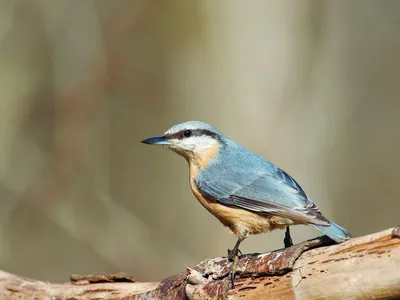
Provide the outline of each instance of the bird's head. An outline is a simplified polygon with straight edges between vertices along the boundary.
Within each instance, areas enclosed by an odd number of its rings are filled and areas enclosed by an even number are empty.
[[[185,158],[191,164],[193,164],[200,168],[204,168],[208,164],[215,158],[219,151],[221,146],[223,135],[213,127],[205,123],[196,121],[190,121],[176,125],[167,130],[162,136],[150,138],[143,140],[142,143],[154,145],[162,145],[172,150]]]

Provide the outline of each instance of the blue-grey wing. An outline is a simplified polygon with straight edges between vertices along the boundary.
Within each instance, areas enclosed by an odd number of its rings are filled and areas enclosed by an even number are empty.
[[[268,172],[247,173],[242,173],[239,179],[239,174],[231,173],[231,177],[227,174],[219,179],[217,185],[214,180],[199,182],[199,189],[213,198],[220,203],[229,206],[234,206],[258,213],[275,215],[303,222],[324,225],[329,225],[329,220],[322,216],[318,208],[308,197],[296,181],[289,175],[278,167],[272,165],[268,168]]]

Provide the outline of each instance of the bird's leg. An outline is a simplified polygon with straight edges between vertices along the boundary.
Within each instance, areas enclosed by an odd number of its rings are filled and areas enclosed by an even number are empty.
[[[289,226],[287,226],[286,229],[284,241],[285,248],[287,248],[293,246],[293,244],[290,234]]]
[[[242,254],[239,249],[239,246],[240,244],[243,240],[243,238],[239,238],[235,245],[233,249],[231,250],[228,249],[228,259],[232,261],[233,261],[231,268],[230,276],[231,278],[232,288],[234,288],[234,282],[236,270],[236,266],[239,260],[239,258],[238,253],[240,252]]]
[[[228,259],[232,261],[233,261],[234,257],[238,256],[238,252],[242,253],[241,252],[239,249],[239,246],[242,241],[243,240],[239,238],[234,247],[232,250],[228,249]]]
[[[236,272],[236,266],[239,260],[239,256],[235,256],[233,259],[233,263],[232,263],[230,275],[231,279],[232,289],[235,287],[234,283]]]

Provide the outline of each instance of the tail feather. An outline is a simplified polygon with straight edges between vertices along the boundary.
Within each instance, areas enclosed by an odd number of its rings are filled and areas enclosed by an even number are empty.
[[[351,234],[344,228],[338,225],[331,221],[329,226],[318,225],[314,224],[309,224],[311,225],[323,232],[329,237],[336,242],[339,243],[343,242],[348,239],[351,238]]]

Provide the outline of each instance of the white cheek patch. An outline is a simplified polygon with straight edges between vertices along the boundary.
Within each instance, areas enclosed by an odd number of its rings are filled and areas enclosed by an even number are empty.
[[[210,137],[206,136],[202,135],[204,136],[195,136],[187,138],[182,139],[180,142],[182,143],[182,147],[192,150],[196,152],[203,152],[209,150],[209,149],[214,147],[217,143],[218,142],[214,139]]]

